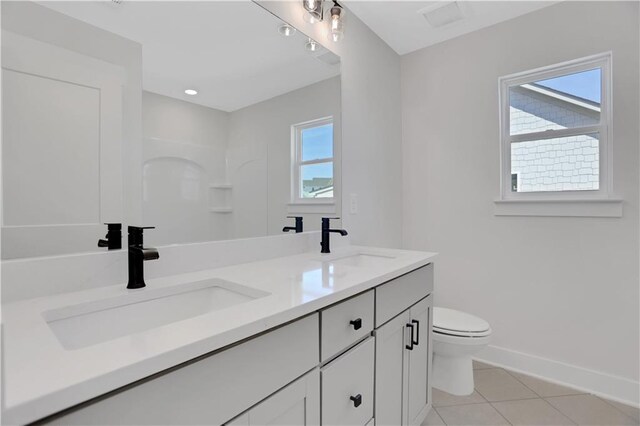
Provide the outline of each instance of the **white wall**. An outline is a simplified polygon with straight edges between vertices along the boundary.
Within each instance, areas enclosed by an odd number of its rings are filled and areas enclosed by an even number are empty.
[[[341,56],[343,139],[342,156],[342,179],[343,225],[350,233],[353,243],[377,246],[399,247],[401,243],[401,225],[402,181],[400,90],[400,58],[393,50],[352,13],[347,10],[344,39],[338,43],[327,41],[327,25],[312,25],[303,21],[302,4],[297,1],[271,1],[257,0],[260,5],[315,39]],[[348,206],[351,194],[357,194],[358,214],[350,214]]]
[[[156,230],[148,233],[148,243],[155,245],[226,239],[229,225],[227,217],[210,213],[210,183],[224,181],[229,119],[229,113],[184,101],[145,91],[142,98],[143,148],[143,222],[145,226],[156,226]]]
[[[340,75],[230,113],[229,162],[229,176],[233,187],[232,194],[234,211],[232,215],[234,235],[238,237],[262,235],[273,235],[281,233],[283,226],[293,225],[293,219],[287,219],[288,214],[303,216],[305,231],[320,229],[320,217],[340,215],[341,209],[341,199],[328,211],[316,213],[287,206],[291,199],[291,125],[329,116],[334,117],[334,144],[336,160],[335,174],[335,186],[340,189],[341,116]],[[333,225],[340,226],[340,222],[336,220]],[[245,163],[255,157],[257,161]]]
[[[123,174],[124,223],[138,223],[141,218],[141,200],[142,184],[140,164],[141,160],[141,117],[142,69],[142,49],[140,44],[103,30],[31,2],[25,1],[2,1],[2,28],[31,38],[51,44],[91,57],[123,67],[125,71],[126,80],[123,86]]]
[[[334,138],[337,164],[336,173],[336,186],[340,188],[341,114],[340,77],[337,76],[229,113],[144,91],[142,104],[144,181],[143,200],[143,222],[145,226],[156,226],[156,230],[149,232],[145,241],[152,245],[252,237],[281,234],[283,226],[294,224],[288,215],[303,215],[305,231],[320,229],[320,216],[332,216],[341,211],[341,198],[331,210],[323,213],[305,212],[289,207],[291,182],[291,125],[328,116],[334,116]],[[208,183],[231,183],[232,189],[208,189]],[[233,208],[231,213],[209,212],[209,207],[228,207]]]
[[[403,235],[406,248],[440,251],[436,273],[436,303],[477,314],[490,322],[494,331],[492,345],[481,358],[638,404],[639,354],[639,228],[638,224],[639,58],[638,2],[565,2],[404,56],[402,60],[402,86],[404,195]],[[610,50],[613,51],[614,191],[624,202],[623,218],[501,217],[493,216],[493,201],[499,197],[500,164],[499,160],[498,77]]]

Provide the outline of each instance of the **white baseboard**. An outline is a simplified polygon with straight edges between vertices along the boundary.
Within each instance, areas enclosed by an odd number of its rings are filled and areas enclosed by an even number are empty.
[[[491,345],[481,351],[476,358],[479,361],[536,377],[557,384],[566,386],[619,402],[637,407],[640,407],[640,382],[613,375],[568,364],[508,349]]]

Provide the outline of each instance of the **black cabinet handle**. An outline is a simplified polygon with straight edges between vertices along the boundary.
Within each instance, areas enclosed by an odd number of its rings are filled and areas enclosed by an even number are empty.
[[[411,333],[410,344],[406,345],[406,349],[411,350],[415,349],[414,348],[414,341],[413,337],[414,331],[414,324],[412,323],[407,323],[406,326],[407,327],[411,329]]]
[[[354,407],[356,407],[356,408],[360,406],[362,402],[362,396],[361,394],[357,394],[359,395],[349,397],[352,402],[353,400]]]
[[[359,330],[362,326],[362,319],[360,318],[358,318],[349,322],[353,326],[354,330]]]
[[[413,330],[412,333],[412,345],[419,345],[419,321],[414,319],[414,320],[411,321],[416,325],[416,338],[414,342],[413,340]]]

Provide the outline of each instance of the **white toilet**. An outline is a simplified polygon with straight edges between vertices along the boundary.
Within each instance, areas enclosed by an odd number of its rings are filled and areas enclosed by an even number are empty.
[[[474,383],[472,361],[472,356],[487,345],[490,339],[491,331],[489,323],[479,317],[463,312],[441,307],[434,307],[433,314],[433,340],[434,344],[433,359],[432,386],[438,389],[456,395],[470,395],[474,389]]]

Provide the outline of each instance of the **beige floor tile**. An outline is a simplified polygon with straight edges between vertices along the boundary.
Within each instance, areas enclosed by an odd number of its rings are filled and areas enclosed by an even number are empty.
[[[545,399],[561,412],[572,420],[580,425],[601,425],[605,426],[624,425],[637,425],[638,422],[602,400],[592,395],[575,395],[571,396],[563,396],[547,398]]]
[[[540,396],[545,397],[562,396],[584,394],[584,392],[567,387],[559,385],[529,376],[519,373],[509,371],[509,373]]]
[[[446,426],[444,422],[436,411],[432,408],[423,422],[421,426]]]
[[[513,425],[548,425],[552,426],[569,425],[574,425],[575,423],[565,416],[543,399],[530,399],[523,400],[499,402],[491,404]]]
[[[474,360],[473,363],[473,369],[476,370],[484,369],[495,368],[494,366],[477,361]]]
[[[437,412],[448,426],[472,426],[489,425],[494,426],[510,424],[501,416],[499,412],[488,403],[482,404],[463,405],[446,407],[440,407],[436,408]]]
[[[640,409],[635,407],[624,404],[618,402],[607,400],[603,400],[613,406],[627,415],[631,417],[638,422],[640,422]]]
[[[483,370],[478,370],[474,371],[475,383],[476,390],[486,399],[490,402],[494,402],[523,399],[535,398],[539,397],[535,393],[512,376],[503,369],[487,369]]]
[[[486,403],[487,401],[475,390],[471,395],[465,396],[459,396],[453,395],[443,391],[433,388],[432,393],[433,405],[436,407],[443,406],[464,405],[478,403]]]

